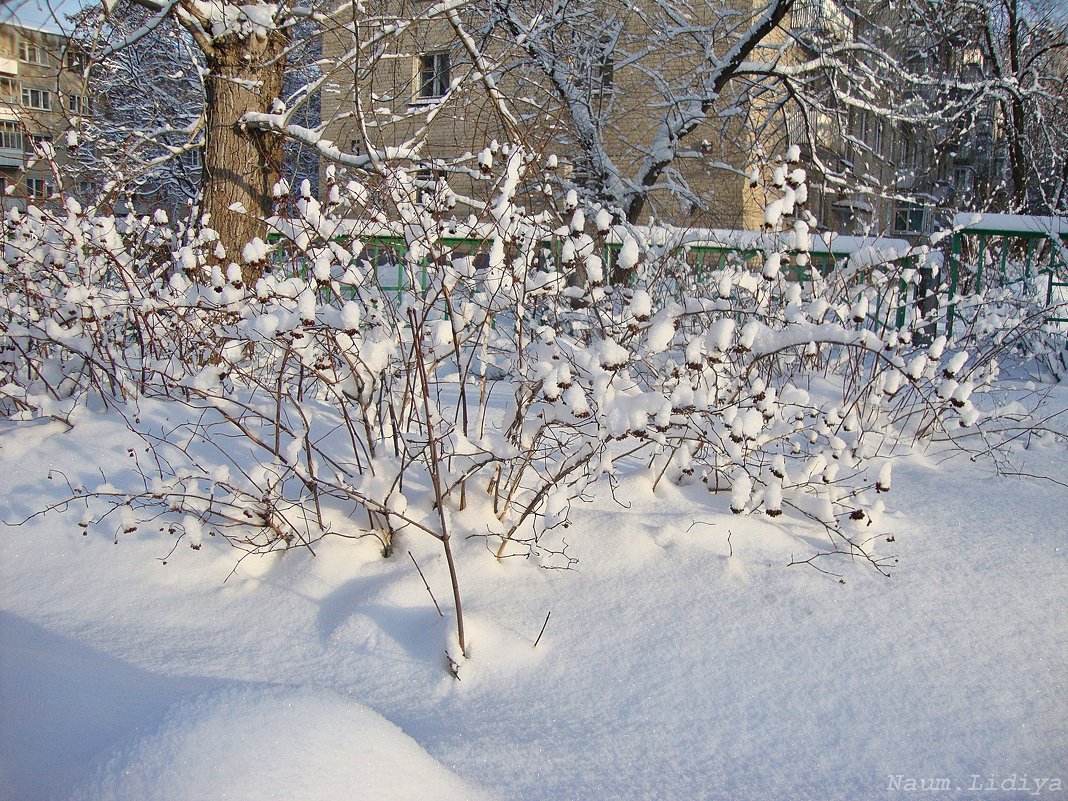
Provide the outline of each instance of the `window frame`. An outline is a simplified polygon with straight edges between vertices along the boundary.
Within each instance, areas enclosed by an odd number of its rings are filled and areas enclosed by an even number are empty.
[[[17,122],[6,120],[0,121],[0,149],[9,150],[16,150],[20,152],[24,152],[25,143],[24,133],[21,127]]]
[[[25,133],[23,138],[24,146],[24,151],[27,155],[32,156],[40,155],[43,145],[54,146],[54,136],[50,133]]]
[[[416,78],[417,82],[415,102],[432,102],[437,101],[446,96],[451,89],[452,73],[452,61],[450,52],[446,50],[435,50],[418,55],[416,65]]]
[[[33,110],[49,112],[53,110],[52,98],[52,94],[50,90],[31,87],[23,86],[21,90],[23,107]],[[39,95],[42,105],[34,105],[32,100],[35,93]]]
[[[917,234],[924,233],[927,227],[930,213],[930,208],[923,204],[915,201],[899,201],[895,204],[894,213],[894,232],[901,234]],[[904,222],[904,227],[899,223]]]
[[[69,43],[63,55],[64,63],[67,71],[80,75],[84,73],[88,63],[88,55],[82,47],[73,43]]]
[[[612,92],[615,87],[615,73],[616,69],[615,56],[612,46],[612,38],[607,34],[600,37],[598,44],[599,50],[596,64],[598,89],[603,92]]]
[[[28,199],[46,199],[52,196],[53,192],[53,188],[47,178],[38,176],[26,175],[25,182],[26,195]],[[38,191],[38,184],[41,191]]]
[[[66,96],[67,103],[66,104],[67,111],[72,115],[80,117],[87,117],[92,115],[93,111],[92,99],[87,95],[73,93]]]
[[[21,97],[21,85],[17,75],[3,74],[0,77],[0,103],[9,104],[18,104]]]
[[[20,39],[19,44],[19,61],[23,63],[41,66],[48,66],[48,62],[46,54],[41,44],[37,42],[27,39]]]

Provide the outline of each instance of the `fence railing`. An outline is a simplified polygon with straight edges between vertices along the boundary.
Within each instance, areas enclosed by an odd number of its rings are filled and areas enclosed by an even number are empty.
[[[958,215],[944,264],[948,267],[948,282],[939,283],[928,250],[915,247],[905,240],[887,238],[813,235],[806,266],[784,260],[783,269],[788,279],[804,283],[812,279],[814,269],[824,276],[834,270],[870,271],[877,268],[897,275],[894,286],[879,294],[868,318],[874,327],[901,329],[918,322],[930,333],[940,330],[950,336],[959,316],[957,306],[962,293],[981,292],[985,286],[1044,282],[1046,304],[1051,306],[1058,291],[1068,286],[1068,221],[1063,218],[1026,218],[1004,215]],[[642,245],[656,258],[672,258],[687,267],[688,281],[699,285],[704,278],[731,266],[758,268],[767,252],[789,252],[794,244],[791,234],[744,231],[657,228],[648,230],[637,228],[628,230],[647,239]],[[429,287],[431,272],[440,268],[427,258],[414,267],[407,262],[407,243],[403,236],[389,231],[354,232],[339,235],[338,240],[358,239],[362,246],[358,259],[370,266],[369,276],[377,290],[390,295]],[[477,260],[486,258],[493,238],[480,232],[441,236],[436,243],[448,257],[467,256]],[[607,276],[616,265],[626,233],[614,232],[604,239],[600,253]],[[559,263],[565,238],[548,232],[536,245],[548,260]],[[299,258],[285,243],[286,237],[279,233],[273,237],[277,262]],[[1050,322],[1068,322],[1068,317],[1050,316]]]

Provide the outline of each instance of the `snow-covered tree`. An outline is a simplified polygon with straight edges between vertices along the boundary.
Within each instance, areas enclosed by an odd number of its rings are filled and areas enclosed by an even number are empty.
[[[1068,94],[1068,62],[1065,18],[1054,3],[1026,3],[1015,0],[917,0],[887,12],[892,23],[874,32],[881,47],[892,53],[901,67],[899,76],[889,83],[899,124],[893,157],[898,170],[896,189],[901,196],[947,208],[1054,214],[1064,211],[1068,143],[1064,101]]]
[[[203,140],[204,89],[201,73],[204,61],[189,37],[173,19],[158,20],[150,36],[137,36],[152,21],[152,13],[125,0],[114,13],[103,19],[99,8],[89,8],[79,16],[74,46],[80,50],[91,108],[73,121],[73,162],[80,182],[87,182],[93,192],[110,194],[111,189],[142,205],[153,204],[173,214],[195,202],[200,190]]]
[[[1068,117],[1065,106],[1068,95],[1068,25],[1062,4],[1053,2],[1027,3],[1017,0],[998,0],[992,3],[984,21],[982,41],[990,86],[1003,122],[1008,154],[1009,197],[1014,211],[1039,214],[1064,213],[1068,208]]]
[[[92,99],[89,108],[73,117],[72,153],[78,181],[98,193],[110,190],[128,197],[139,210],[151,205],[182,216],[199,200],[202,183],[202,156],[204,148],[205,94],[202,77],[205,69],[203,55],[190,36],[172,17],[154,21],[152,12],[125,0],[107,16],[100,7],[89,7],[77,17],[74,44],[84,70],[85,94]],[[284,97],[297,91],[318,77],[317,38],[306,34],[311,26],[306,21],[297,25],[298,35],[288,54],[283,87]],[[306,178],[318,182],[318,158],[288,141],[282,172],[290,186]],[[300,125],[317,121],[318,107],[314,96],[301,109]]]
[[[801,145],[807,165],[820,180],[815,188],[859,185],[879,191],[893,182],[887,167],[893,128],[903,119],[927,120],[929,109],[923,102],[899,103],[910,82],[890,42],[879,40],[887,19],[885,4],[823,0],[762,0],[756,3],[709,0],[545,4],[511,0],[487,4],[484,32],[518,43],[522,57],[503,71],[519,85],[533,136],[547,116],[555,121],[553,141],[574,163],[571,181],[581,194],[612,208],[633,224],[650,214],[682,221],[728,220],[737,225],[752,224],[738,208],[724,208],[716,193],[722,186],[741,187],[741,177],[790,144]]]

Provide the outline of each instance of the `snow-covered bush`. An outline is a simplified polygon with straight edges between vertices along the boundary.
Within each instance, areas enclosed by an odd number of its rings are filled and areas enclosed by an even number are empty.
[[[974,261],[963,260],[959,265],[961,292],[954,298],[948,312],[955,340],[985,361],[1011,354],[1018,363],[1029,365],[1036,378],[1062,380],[1068,376],[1068,323],[1063,322],[1068,316],[1068,297],[1063,286],[1068,277],[1065,266],[1067,254],[1059,251],[1051,266],[1042,271],[1032,268],[1030,255],[1014,254],[999,268],[988,253],[978,255]]]
[[[451,569],[461,649],[464,635],[452,537],[487,543],[498,558],[521,555],[548,567],[566,567],[569,507],[600,482],[614,488],[619,467],[645,470],[652,489],[667,481],[707,488],[711,508],[787,521],[812,520],[828,534],[826,553],[866,560],[884,573],[890,564],[873,543],[888,533],[878,522],[892,481],[889,458],[900,441],[975,426],[980,416],[970,397],[993,381],[997,363],[931,331],[920,314],[900,331],[873,313],[910,277],[893,265],[817,271],[808,252],[813,219],[804,211],[805,175],[797,164],[774,166],[768,185],[767,229],[778,234],[756,264],[734,259],[695,282],[676,252],[660,247],[638,228],[614,226],[604,209],[582,209],[571,195],[553,215],[528,213],[515,204],[515,193],[536,162],[523,147],[497,147],[495,194],[482,219],[445,222],[434,206],[413,202],[415,182],[402,173],[378,191],[389,193],[390,220],[368,209],[369,189],[329,174],[325,204],[303,187],[286,199],[296,214],[274,223],[277,241],[248,243],[238,264],[219,257],[211,230],[173,227],[164,216],[116,219],[70,202],[55,210],[10,211],[4,225],[0,408],[12,420],[51,416],[76,426],[80,409],[108,407],[124,415],[145,446],[129,453],[142,490],[75,486],[85,530],[121,537],[149,525],[197,549],[212,535],[253,553],[315,543],[326,536],[376,537],[388,556],[401,537],[430,536],[441,542]],[[387,232],[404,240],[393,254],[371,251]],[[248,264],[263,276],[252,287],[241,280]],[[612,274],[636,276],[631,285],[612,285]]]

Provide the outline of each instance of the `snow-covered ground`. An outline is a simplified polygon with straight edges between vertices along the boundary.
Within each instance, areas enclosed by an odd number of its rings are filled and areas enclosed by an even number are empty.
[[[227,544],[210,540],[198,551],[172,545],[151,530],[123,537],[82,536],[77,515],[50,514],[0,531],[0,799],[15,801],[76,798],[132,801],[465,799],[620,801],[631,799],[999,799],[1068,797],[1068,625],[1068,452],[1063,437],[1020,437],[1004,469],[1047,478],[996,475],[991,460],[971,461],[941,445],[897,459],[882,552],[900,557],[891,579],[862,564],[840,566],[844,582],[790,561],[819,547],[820,534],[795,518],[737,517],[697,488],[658,487],[624,476],[618,491],[577,509],[567,537],[575,569],[549,571],[519,559],[497,562],[479,539],[457,543],[471,657],[455,680],[446,670],[445,650],[452,636],[447,575],[437,542],[409,534],[386,561],[371,540],[323,542],[317,549],[241,561]],[[63,474],[72,481],[123,475],[127,433],[114,418],[88,415],[69,433],[60,423],[0,424],[0,513],[9,524],[63,496]],[[445,613],[440,618],[407,551],[412,551]],[[1049,413],[1068,409],[1068,389],[1055,388]],[[1068,429],[1067,411],[1052,423]]]

